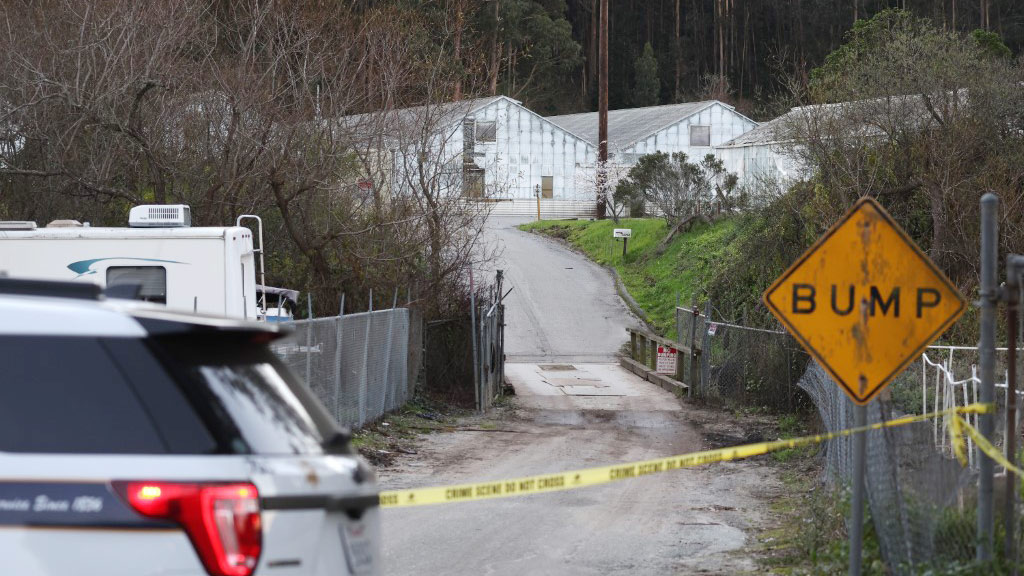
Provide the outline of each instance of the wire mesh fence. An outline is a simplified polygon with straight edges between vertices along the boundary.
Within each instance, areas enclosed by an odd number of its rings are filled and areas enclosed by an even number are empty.
[[[865,486],[871,518],[882,557],[893,574],[915,574],[928,569],[969,563],[975,555],[977,472],[962,465],[951,455],[935,447],[933,440],[933,421],[867,432],[867,455],[865,471]],[[853,427],[853,404],[817,363],[812,363],[799,381],[799,386],[812,398],[826,430],[835,431]],[[825,451],[825,474],[831,485],[843,488],[850,486],[853,479],[853,440],[845,437],[829,441]],[[868,423],[890,420],[905,414],[894,389],[868,405]]]
[[[781,327],[768,329],[755,327],[713,319],[712,307],[708,304],[703,311],[693,307],[676,307],[677,331],[683,344],[691,343],[701,351],[698,357],[700,378],[692,382],[693,395],[708,400],[719,400],[759,406],[777,410],[794,410],[803,399],[801,395],[795,394],[795,384],[807,363],[808,356]]]
[[[419,355],[416,344],[409,345],[421,331],[411,320],[411,310],[404,308],[393,309],[291,322],[295,332],[273,344],[272,349],[293,371],[307,382],[339,424],[353,428],[358,428],[405,404],[412,396]]]
[[[888,574],[974,573],[977,537],[978,452],[971,441],[965,466],[954,455],[950,438],[951,417],[867,432],[866,490],[872,526]],[[690,383],[694,397],[789,411],[808,401],[819,414],[825,431],[832,432],[854,427],[853,405],[841,389],[782,328],[753,327],[716,319],[711,304],[700,307],[677,307],[677,330],[680,342],[698,347],[699,376]],[[869,424],[979,402],[978,348],[967,346],[933,346],[898,376],[868,408]],[[853,442],[850,436],[828,441],[823,452],[826,484],[848,495],[853,473]],[[995,431],[992,442],[1003,451],[1008,394],[1006,349],[997,349]],[[1017,488],[1006,490],[1005,471],[997,465],[995,482],[996,538],[997,559],[1002,562],[1004,530],[1002,514],[1007,496],[1020,499],[1021,481],[1011,483]],[[1024,518],[1019,506],[1014,516],[1017,550],[1022,549]],[[967,417],[969,422],[977,426],[976,415]]]
[[[478,376],[477,381],[477,408],[482,411],[489,409],[501,394],[504,381],[504,305],[494,301],[490,306],[481,307],[477,337],[479,341],[479,355],[477,361]]]

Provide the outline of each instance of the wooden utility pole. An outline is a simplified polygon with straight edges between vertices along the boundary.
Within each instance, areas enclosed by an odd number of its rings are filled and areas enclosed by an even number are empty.
[[[455,3],[455,23],[454,38],[453,42],[454,46],[454,58],[456,63],[461,67],[462,60],[461,51],[461,44],[464,22],[463,0],[457,0]],[[462,99],[463,70],[459,69],[457,73],[456,83],[454,87],[454,93],[453,98],[456,102]]]
[[[501,27],[500,22],[500,0],[493,0],[494,4],[494,10],[495,28],[492,32],[491,37],[491,55],[489,75],[489,87],[491,96],[497,95],[497,88],[499,71],[501,59],[501,50],[503,46],[503,42],[499,40],[499,35]]]
[[[606,200],[608,145],[608,129],[607,125],[608,115],[608,0],[600,0],[599,64],[599,154],[597,172],[597,218],[602,219],[606,218]]]

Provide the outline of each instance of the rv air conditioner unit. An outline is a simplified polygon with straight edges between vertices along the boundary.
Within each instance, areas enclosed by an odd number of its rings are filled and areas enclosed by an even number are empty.
[[[0,221],[0,230],[7,231],[21,231],[34,230],[38,227],[35,221]]]
[[[131,208],[129,216],[129,227],[151,227],[163,228],[168,227],[191,227],[190,207],[186,205],[143,205]]]

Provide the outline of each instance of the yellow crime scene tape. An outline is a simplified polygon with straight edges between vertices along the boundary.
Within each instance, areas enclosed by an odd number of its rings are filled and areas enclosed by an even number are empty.
[[[962,465],[966,466],[968,462],[966,451],[965,433],[971,437],[980,450],[990,458],[998,463],[1008,471],[1012,472],[1020,478],[1024,480],[1024,470],[1010,462],[1001,451],[997,448],[974,427],[967,422],[958,414],[953,414],[951,434],[955,454]]]
[[[910,415],[879,423],[823,434],[751,444],[642,461],[511,479],[424,488],[382,491],[379,504],[383,507],[405,507],[471,501],[560,491],[604,484],[684,468],[757,456],[783,450],[821,443],[833,439],[885,428],[896,427],[929,420],[940,416],[953,415],[951,433],[954,437],[954,450],[961,462],[965,462],[964,430],[968,433],[985,453],[1008,468],[1024,476],[1024,472],[1005,461],[1002,454],[960,416],[964,414],[980,414],[992,411],[992,405],[975,404],[919,415]]]

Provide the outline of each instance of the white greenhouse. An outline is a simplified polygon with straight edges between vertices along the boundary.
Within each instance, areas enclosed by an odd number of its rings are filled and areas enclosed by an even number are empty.
[[[352,129],[373,124],[374,131],[388,135],[373,146],[375,158],[382,159],[381,150],[388,149],[384,179],[391,190],[396,191],[422,184],[417,181],[425,172],[449,193],[493,203],[495,212],[533,214],[537,211],[537,195],[542,199],[545,216],[584,216],[593,214],[592,191],[579,189],[577,173],[583,166],[594,165],[597,149],[582,139],[564,130],[506,96],[497,96],[363,115],[346,119],[345,125]],[[418,160],[430,157],[429,168],[425,170]]]
[[[750,186],[755,186],[759,180],[770,180],[782,182],[801,177],[804,173],[799,162],[791,153],[791,136],[788,132],[788,123],[797,119],[803,108],[794,108],[788,113],[763,124],[752,130],[730,141],[716,147],[716,154],[729,172],[737,174],[741,183]]]
[[[755,128],[757,123],[736,111],[733,107],[715,100],[648,107],[612,110],[608,114],[609,160],[618,164],[633,165],[640,156],[657,152],[671,153],[682,152],[696,160],[714,152],[714,148]],[[546,118],[569,132],[578,135],[596,147],[598,143],[598,112],[583,113],[550,117]]]

